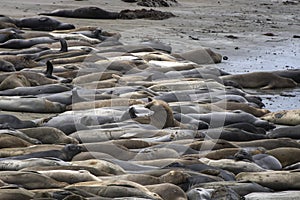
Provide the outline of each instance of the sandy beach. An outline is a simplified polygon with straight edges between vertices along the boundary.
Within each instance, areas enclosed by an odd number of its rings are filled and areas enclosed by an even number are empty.
[[[114,20],[53,17],[61,22],[69,23],[67,27],[89,27],[89,29],[33,33],[36,27],[23,25],[21,20],[11,20],[11,26],[18,26],[23,32],[4,31],[1,36],[6,41],[1,42],[0,105],[0,199],[18,200],[42,198],[67,200],[72,199],[92,200],[97,199],[125,199],[186,200],[211,199],[215,200],[264,199],[296,199],[300,192],[300,161],[299,157],[300,99],[299,75],[300,71],[300,0],[179,0],[178,6],[151,8],[157,10],[174,13],[175,17],[163,20],[136,19],[132,20],[120,19],[120,15]],[[42,0],[37,2],[33,0],[1,0],[0,14],[16,19],[35,16],[58,9],[73,9],[81,7],[94,6],[108,11],[117,12],[126,9],[140,9],[144,7],[118,0]],[[55,28],[44,24],[38,28],[57,30],[62,23],[57,23]],[[278,70],[298,69],[292,72]],[[151,40],[146,44],[141,42]]]
[[[196,1],[188,0],[181,0],[179,6],[164,8],[155,8],[158,10],[169,11],[177,16],[166,20],[146,20],[142,19],[134,20],[103,20],[62,18],[58,17],[56,18],[64,22],[72,23],[76,26],[96,26],[100,27],[104,30],[112,32],[119,32],[122,36],[120,41],[126,44],[133,44],[149,38],[155,39],[171,45],[174,53],[177,53],[202,47],[209,47],[213,50],[229,58],[216,66],[230,73],[241,73],[245,72],[278,70],[299,68],[300,42],[295,36],[299,35],[300,21],[300,5],[284,4],[282,0],[246,1],[248,0],[223,0],[225,1],[207,0]],[[142,7],[135,4],[126,3],[120,0],[105,0],[101,1],[93,0],[76,1],[72,0],[60,1],[48,1],[44,0],[37,2],[30,0],[25,0],[21,2],[17,0],[3,0],[0,10],[1,14],[19,18],[24,17],[35,16],[39,13],[44,12],[48,12],[57,9],[71,9],[83,6],[96,6],[109,11],[119,11],[123,9],[141,9]],[[300,93],[299,89],[292,89],[284,92],[296,97],[284,97],[281,90],[269,92],[261,91],[249,91],[253,93],[263,95],[264,101],[270,110],[278,110],[283,107],[286,109],[293,109],[298,107],[300,100]]]

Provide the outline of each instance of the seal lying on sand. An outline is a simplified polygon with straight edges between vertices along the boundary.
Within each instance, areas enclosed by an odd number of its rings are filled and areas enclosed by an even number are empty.
[[[287,88],[292,88],[297,86],[297,83],[293,80],[289,78],[285,78],[277,75],[275,73],[267,72],[251,72],[253,73],[239,74],[222,76],[221,78],[224,82],[226,86],[227,85],[231,82],[230,81],[235,83],[244,88],[256,88],[266,89]]]
[[[269,113],[265,115],[262,117],[261,118],[265,120],[269,121],[273,123],[287,125],[300,125],[300,109],[295,109],[297,110],[286,110]]]
[[[266,154],[257,154],[252,156],[249,152],[244,149],[240,149],[234,156],[235,160],[239,160],[250,161],[255,163],[262,167],[262,168],[274,170],[278,170],[282,169],[282,166],[280,162],[274,157],[270,155]]]
[[[243,172],[237,175],[236,177],[238,181],[248,181],[255,182],[261,185],[269,188],[272,189],[281,191],[286,190],[299,190],[300,188],[299,180],[300,178],[300,172],[280,171],[268,171],[264,172]]]
[[[53,18],[47,17],[29,17],[27,18],[15,19],[15,24],[20,28],[29,28],[33,30],[47,31],[60,30],[70,29],[74,29],[75,27],[73,24],[63,23]]]
[[[72,10],[61,9],[55,10],[49,13],[40,13],[39,15],[57,16],[62,17],[79,18],[100,19],[134,19],[138,18],[157,19],[166,19],[174,16],[172,13],[168,12],[164,12],[153,10],[147,10],[143,9],[139,10],[123,10],[118,13],[119,12],[113,12],[107,11],[97,7],[81,7],[83,8],[79,8]]]
[[[37,126],[33,121],[23,121],[16,117],[12,115],[4,114],[0,114],[0,125],[8,126],[8,127],[16,129],[27,128],[31,128]]]
[[[51,150],[39,152],[32,153],[18,156],[9,157],[5,158],[1,158],[0,160],[8,160],[12,159],[21,160],[31,158],[40,158],[49,157],[53,157],[61,159],[65,161],[71,161],[74,156],[82,151],[82,149],[80,146],[73,144],[68,144],[61,150]]]
[[[61,17],[80,18],[99,19],[117,19],[119,15],[119,13],[115,12],[110,12],[97,7],[81,7],[83,8],[79,8],[72,10],[62,9],[58,9],[53,11],[49,13],[40,13],[39,15],[57,16]]]

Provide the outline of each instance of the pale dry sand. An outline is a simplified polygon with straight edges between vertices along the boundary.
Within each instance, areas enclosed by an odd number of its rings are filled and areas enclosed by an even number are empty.
[[[87,19],[57,18],[62,21],[72,23],[78,27],[83,26],[97,26],[111,32],[118,32],[122,35],[121,42],[128,44],[136,43],[142,40],[150,38],[156,39],[171,45],[173,48],[173,52],[181,52],[202,47],[209,47],[223,55],[226,55],[229,59],[216,66],[230,73],[241,73],[250,71],[273,70],[278,70],[294,68],[300,68],[300,38],[293,38],[294,35],[300,35],[300,3],[297,5],[284,5],[282,0],[193,0],[179,0],[180,5],[176,7],[164,8],[154,8],[160,10],[173,12],[177,17],[161,21],[151,20],[97,20]],[[139,9],[144,8],[133,4],[126,3],[119,0],[86,0],[82,1],[68,0],[41,0],[37,2],[33,0],[1,0],[0,13],[6,15],[13,17],[23,17],[36,16],[39,12],[51,11],[55,9],[71,9],[83,6],[96,6],[111,11],[119,11],[123,9]],[[300,88],[285,91],[295,95],[295,97],[284,97],[279,95],[282,91],[263,92],[259,91],[250,91],[250,92],[262,94],[268,109],[272,110],[291,109],[299,108],[300,100]],[[237,37],[237,39],[226,38],[229,34]],[[264,33],[273,33],[275,36],[265,36]]]

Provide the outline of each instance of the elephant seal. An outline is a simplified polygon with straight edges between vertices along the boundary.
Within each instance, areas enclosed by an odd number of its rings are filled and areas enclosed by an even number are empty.
[[[60,150],[52,150],[37,152],[27,154],[23,155],[8,157],[4,158],[0,158],[0,160],[9,160],[13,159],[20,160],[31,158],[38,158],[51,157],[58,158],[65,161],[71,161],[74,156],[82,151],[82,149],[80,146],[73,144],[67,144],[65,147]]]
[[[220,63],[222,60],[222,55],[219,54],[214,52],[209,48],[200,48],[202,49],[197,49],[179,54],[173,54],[173,56],[186,60],[188,60],[198,64],[207,64]]]
[[[44,175],[32,172],[28,172],[10,171],[3,171],[1,172],[0,173],[0,179],[7,183],[12,184],[16,184],[21,186],[25,188],[26,189],[44,189],[57,188],[61,188],[67,186],[68,184],[61,182],[55,181],[55,180]]]
[[[217,176],[207,174],[203,173],[200,172],[200,173],[192,171],[182,171],[179,169],[175,169],[165,174],[160,177],[161,181],[162,182],[166,183],[170,183],[175,184],[179,186],[185,191],[186,191],[191,187],[189,186],[194,185],[202,183],[212,182],[223,181],[223,179]]]
[[[153,160],[157,159],[174,158],[178,158],[179,156],[179,155],[175,150],[167,148],[154,148],[150,147],[152,148],[144,148],[139,151],[134,157],[133,160],[136,161],[140,161]]]
[[[57,102],[52,102],[42,98],[22,98],[4,97],[0,97],[0,108],[1,110],[10,111],[24,112],[41,113],[60,113],[65,111],[66,106]]]
[[[2,59],[0,59],[0,71],[7,72],[12,72],[16,71],[16,70],[13,64],[9,62]]]
[[[0,135],[3,134],[7,135],[11,135],[17,137],[26,141],[32,144],[41,144],[41,141],[37,140],[39,139],[32,138],[30,137],[18,130],[17,130],[4,129],[0,130]]]
[[[235,179],[235,178],[234,174],[225,170],[223,170],[219,168],[210,166],[202,163],[186,164],[179,162],[175,162],[171,163],[163,168],[170,169],[189,170],[195,171],[198,172],[205,174],[210,175],[210,174],[221,178],[226,181],[234,181]]]
[[[26,154],[30,154],[31,153],[44,151],[53,150],[61,150],[63,147],[63,145],[57,145],[51,144],[49,145],[45,144],[42,144],[38,145],[32,145],[28,147],[10,148],[6,148],[0,149],[0,156],[1,158],[8,157],[18,156]]]
[[[299,191],[283,191],[281,192],[271,192],[273,193],[267,192],[255,192],[245,195],[245,198],[248,200],[272,200],[276,199],[285,200],[297,199],[299,197],[300,193]]]
[[[55,10],[49,13],[39,13],[39,15],[56,16],[62,17],[77,18],[99,19],[117,19],[119,15],[117,12],[110,12],[97,7],[80,7],[82,8],[73,9],[75,10],[59,9]]]
[[[284,70],[272,71],[272,73],[282,77],[293,79],[295,82],[300,83],[300,69],[287,69],[289,70]]]
[[[299,141],[300,137],[299,133],[300,131],[300,125],[295,125],[297,126],[280,127],[272,130],[268,133],[268,137],[273,138],[283,138],[287,137],[293,139],[298,139]]]
[[[234,123],[226,126],[224,127],[231,128],[237,128],[248,132],[257,134],[261,134],[265,135],[266,134],[266,130],[262,129],[264,128],[257,127],[254,125],[250,123],[246,122],[241,122],[237,123]]]
[[[122,175],[106,177],[101,177],[102,180],[126,180],[134,182],[145,186],[147,185],[151,185],[158,184],[160,183],[160,179],[157,177],[151,175],[145,174],[126,174]]]
[[[268,113],[260,118],[271,122],[277,124],[290,125],[294,126],[295,125],[300,125],[300,109],[295,109],[297,110],[285,110],[274,112]]]
[[[241,149],[234,155],[234,159],[238,161],[238,160],[247,161],[253,162],[265,169],[275,170],[279,170],[282,169],[282,166],[279,160],[278,160],[273,156],[266,154],[260,154],[252,155],[245,149]]]
[[[2,59],[8,62],[10,62],[14,67],[16,71],[21,70],[25,68],[32,68],[40,66],[41,64],[33,60],[28,56],[18,55],[2,55],[1,57],[0,55],[0,59]]]
[[[11,128],[18,129],[27,128],[31,128],[37,126],[37,124],[32,121],[23,121],[16,117],[12,115],[6,114],[0,114],[0,124],[6,125]]]
[[[203,130],[202,132],[204,135],[204,137],[207,137],[211,139],[221,139],[229,141],[249,141],[256,140],[265,139],[268,137],[265,135],[261,134],[257,134],[245,131],[238,128],[229,128],[223,127],[221,128],[211,128],[207,130]]]
[[[296,163],[300,161],[299,157],[298,157],[294,155],[298,155],[300,153],[300,149],[299,148],[295,148],[281,147],[283,148],[278,148],[267,151],[265,152],[268,154],[273,156],[279,160],[283,167],[285,167]]]
[[[108,180],[104,181],[93,181],[77,183],[66,187],[65,189],[79,189],[90,193],[95,194],[101,197],[119,198],[124,197],[146,198],[151,199],[158,200],[162,200],[162,199],[158,194],[151,192],[145,187],[139,184],[130,181],[120,180],[115,180],[111,181]]]
[[[266,149],[266,150],[270,150],[282,147],[300,148],[300,144],[296,141],[292,139],[288,138],[280,138],[276,139],[264,139],[252,141],[242,142],[231,142],[232,144],[242,148],[249,147],[262,147]]]
[[[252,73],[240,74],[222,76],[221,78],[224,82],[226,86],[226,83],[232,81],[244,88],[257,88],[266,89],[287,88],[292,88],[297,86],[297,83],[293,80],[289,78],[285,78],[269,72],[250,72]]]
[[[212,189],[206,189],[198,187],[196,187],[188,190],[186,194],[189,200],[206,199],[211,199],[211,195]]]
[[[6,42],[0,44],[0,48],[18,49],[29,48],[35,45],[40,44],[44,44],[56,42],[57,40],[53,38],[47,37],[36,37],[38,38],[22,39],[13,39],[9,40]]]
[[[238,148],[238,146],[234,144],[233,143],[225,140],[221,139],[214,140],[216,139],[211,139],[209,140],[195,141],[195,140],[188,144],[191,148],[196,150],[198,151],[211,150],[215,150],[227,148]]]
[[[183,124],[187,124],[192,125],[189,127],[192,127],[193,124],[195,127],[195,129],[201,130],[202,129],[208,129],[209,127],[209,126],[206,122],[198,120],[195,119],[186,115],[180,113],[176,113],[175,115],[174,113],[174,119],[178,121]]]
[[[0,148],[12,148],[23,147],[27,147],[32,145],[33,144],[23,139],[13,135],[5,134],[0,134]]]
[[[284,171],[267,171],[265,172],[243,172],[239,173],[236,177],[237,181],[249,181],[257,183],[265,187],[275,190],[283,191],[284,190],[299,190],[300,186],[299,182],[300,178],[300,172]]]
[[[43,170],[41,171],[37,171],[37,172],[53,179],[60,182],[65,182],[70,184],[79,183],[77,182],[96,181],[101,181],[101,179],[91,174],[89,171],[85,170],[47,170]]]
[[[59,84],[52,84],[50,85],[43,85],[31,87],[19,87],[17,88],[0,91],[0,95],[3,96],[25,96],[32,95],[47,94],[58,93],[67,91],[71,90],[71,88],[67,86]]]
[[[236,192],[238,194],[242,196],[244,196],[250,193],[255,192],[270,192],[274,191],[270,189],[262,186],[254,182],[249,182],[251,183],[246,182],[228,181],[225,181],[221,182],[213,182],[198,184],[191,187],[191,188],[196,189],[200,187],[210,191],[213,189],[219,188],[220,186],[224,186],[230,188]]]
[[[69,166],[70,164],[61,160],[57,159],[45,158],[29,158],[31,159],[19,160],[1,160],[0,163],[0,169],[4,171],[18,171],[23,169],[37,166],[43,167],[60,166]]]
[[[106,173],[116,175],[120,175],[125,174],[125,171],[118,165],[111,162],[105,161],[106,160],[92,159],[88,159],[90,160],[78,161],[71,161],[72,165],[80,166],[84,166],[93,167],[98,169]]]
[[[257,117],[260,117],[270,112],[270,111],[266,109],[262,109],[256,108],[245,103],[233,102],[217,102],[212,104],[214,105],[227,110],[241,110],[245,112],[249,113]]]
[[[31,191],[27,190],[23,188],[1,188],[0,193],[1,199],[6,200],[14,200],[18,199],[27,200],[33,199],[35,197],[35,193]]]
[[[230,112],[217,112],[205,114],[188,114],[188,116],[190,116],[198,120],[201,120],[207,122],[205,123],[210,123],[211,128],[215,128],[241,122],[247,122],[252,124],[258,127],[264,128],[265,130],[269,130],[274,128],[276,127],[272,124],[264,120],[259,119],[248,113],[246,113],[242,111],[236,110],[238,111]]]
[[[176,185],[168,183],[164,183],[160,184],[150,185],[146,186],[146,187],[148,190],[157,194],[162,198],[165,200],[187,200],[187,197],[185,193],[181,188]]]
[[[237,174],[241,172],[259,172],[266,171],[266,169],[264,169],[258,165],[254,163],[242,161],[236,161],[229,159],[211,160],[207,158],[200,158],[199,160],[207,165],[217,167],[226,170],[235,174]]]
[[[12,74],[3,80],[0,85],[0,90],[4,90],[11,89],[18,87],[30,87],[31,85],[30,81],[23,75],[21,74]]]
[[[28,136],[32,138],[35,138],[42,142],[44,144],[67,144],[71,143],[74,144],[78,144],[79,142],[75,139],[71,137],[67,136],[61,131],[55,128],[51,127],[35,127],[37,128],[32,128],[22,129],[18,130],[24,133]]]
[[[20,28],[29,28],[33,30],[46,31],[61,30],[74,29],[75,27],[73,24],[63,23],[53,18],[47,17],[29,17],[27,18],[16,19],[15,21],[15,24]]]
[[[36,86],[41,85],[54,84],[59,82],[57,81],[52,79],[46,78],[44,74],[30,71],[18,71],[20,72],[4,73],[0,74],[0,82],[3,82],[6,78],[8,82],[9,83],[4,85],[10,89],[10,87],[8,84],[12,83],[12,85],[14,81],[12,79],[11,81],[8,79],[7,78],[12,75],[24,76],[29,83],[30,83],[30,86]],[[16,86],[20,87],[17,83]],[[22,80],[21,84],[24,84]],[[3,90],[5,88],[4,86]]]
[[[188,128],[188,126],[181,123],[176,120],[173,115],[173,112],[169,105],[165,102],[161,100],[154,99],[150,97],[148,99],[149,102],[144,106],[155,113],[150,116],[150,124],[155,126],[156,127],[161,129],[169,127],[175,127]]]

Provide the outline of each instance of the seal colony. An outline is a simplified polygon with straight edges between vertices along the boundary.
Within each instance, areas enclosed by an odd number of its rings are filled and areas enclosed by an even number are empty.
[[[3,37],[0,54],[0,106],[1,110],[0,119],[0,199],[15,199],[153,199],[162,200],[187,199],[191,200],[204,199],[256,199],[261,192],[265,199],[280,198],[284,195],[292,198],[299,194],[299,160],[300,145],[298,141],[300,121],[299,110],[271,112],[265,108],[261,98],[245,92],[244,88],[254,88],[266,90],[277,88],[294,88],[299,82],[299,70],[248,73],[237,75],[230,74],[217,68],[223,56],[207,48],[188,50],[179,54],[173,54],[171,46],[152,40],[133,45],[123,44],[119,41],[121,34],[105,31],[98,27],[79,27],[46,17],[33,17],[18,19],[1,16],[0,21],[14,28],[1,28],[0,33],[13,32],[15,37]],[[103,10],[89,7],[72,10],[59,10],[48,15],[85,18],[93,12],[110,17],[114,15]],[[20,113],[43,113],[44,117],[32,119],[24,119]]]

